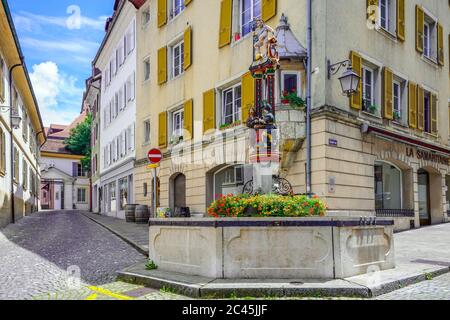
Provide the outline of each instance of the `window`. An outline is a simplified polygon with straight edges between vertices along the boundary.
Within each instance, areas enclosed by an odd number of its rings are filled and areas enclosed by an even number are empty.
[[[13,178],[15,183],[19,183],[19,165],[20,157],[18,149],[15,146],[14,148],[13,165]]]
[[[150,9],[149,7],[145,9],[142,14],[142,22],[143,26],[147,26],[150,21]]]
[[[375,85],[374,78],[374,71],[371,69],[367,67],[363,67],[362,73],[363,73],[362,79],[363,101],[363,110],[366,111],[370,111],[371,107],[373,106],[375,102],[374,95],[374,90]]]
[[[281,74],[281,92],[295,92],[299,93],[301,92],[300,79],[300,73],[295,71],[282,71]]]
[[[77,167],[77,175],[78,177],[82,177],[86,176],[86,171],[80,162],[79,164],[78,162]]]
[[[182,137],[183,135],[184,121],[184,112],[183,108],[172,113],[172,136],[175,137]]]
[[[223,90],[222,107],[222,117],[221,124],[231,124],[241,119],[241,83],[230,88]]]
[[[0,126],[0,174],[4,175],[6,172],[6,136],[2,128]]]
[[[150,125],[150,120],[146,120],[144,123],[144,143],[149,143],[150,141],[150,134],[151,130]]]
[[[21,110],[22,112],[22,120],[23,124],[22,129],[22,135],[25,142],[29,141],[28,140],[29,127],[28,122],[28,116],[27,114],[24,106],[23,105]]]
[[[221,169],[216,172],[213,177],[214,193],[216,195],[228,194],[232,194],[237,195],[242,193],[242,189],[245,182],[251,179],[252,175],[252,165],[238,165],[234,166],[229,166]]]
[[[23,188],[24,190],[28,189],[28,165],[25,159],[23,159],[22,162],[23,162],[22,171],[23,171],[22,176],[23,180],[22,185],[23,183]]]
[[[143,67],[144,75],[144,81],[146,81],[150,79],[150,58],[148,58],[144,60],[144,69]]]
[[[183,66],[184,64],[184,41],[180,41],[171,48],[172,56],[172,78],[175,78],[180,75],[183,74],[184,70]]]
[[[172,9],[171,12],[171,18],[173,18],[180,14],[184,9],[185,8],[184,4],[184,0],[171,0]]]
[[[431,133],[431,97],[429,92],[425,92],[424,95],[424,131],[427,133]]]
[[[5,100],[5,88],[4,73],[5,75],[4,66],[4,62],[2,58],[0,56],[0,102],[4,102]]]
[[[261,17],[261,0],[240,0],[240,32],[242,36],[249,34],[252,30],[252,22],[253,20]]]
[[[85,203],[86,201],[86,189],[82,188],[78,188],[77,191],[77,202],[81,203]]]
[[[126,177],[124,178],[119,180],[119,184],[120,202],[120,210],[124,210],[128,201],[128,178]]]
[[[429,23],[425,22],[424,27],[423,45],[424,51],[424,55],[429,58],[431,58],[431,26]]]
[[[400,170],[396,167],[388,163],[382,162],[375,162],[374,172],[375,184],[375,206],[377,210],[388,209],[402,209],[402,174]]]
[[[401,119],[402,114],[401,107],[402,100],[401,93],[401,85],[399,82],[395,81],[393,83],[393,102],[394,116],[394,120],[398,120]]]

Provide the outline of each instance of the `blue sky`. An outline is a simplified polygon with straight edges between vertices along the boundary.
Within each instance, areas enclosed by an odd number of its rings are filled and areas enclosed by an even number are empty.
[[[82,96],[85,87],[84,81],[91,75],[91,63],[104,36],[104,23],[107,17],[112,14],[114,0],[32,0],[8,0],[31,79],[39,104],[44,124],[68,124],[80,113]]]

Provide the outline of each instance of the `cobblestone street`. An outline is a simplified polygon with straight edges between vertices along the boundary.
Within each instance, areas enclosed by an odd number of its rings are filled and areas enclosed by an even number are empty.
[[[4,229],[0,230],[0,299],[67,299],[104,298],[113,297],[115,293],[135,290],[130,294],[137,298],[135,291],[142,287],[115,282],[116,272],[139,261],[143,261],[145,257],[119,238],[79,213],[73,212],[42,212],[22,219],[17,224],[11,225]],[[145,290],[140,292],[144,299],[147,294],[152,298],[162,299],[166,297],[174,298],[169,294],[163,295],[160,291],[152,290]],[[77,289],[77,280],[68,273],[79,270],[81,280]]]
[[[85,299],[89,300],[102,299],[117,299],[121,300],[140,299],[158,300],[167,299],[187,299],[168,290],[157,290],[115,280],[117,272],[133,264],[145,261],[146,257],[109,231],[80,213],[74,212],[42,212],[27,217],[12,225],[0,230],[0,299]],[[450,273],[424,281],[375,298],[379,300],[393,300],[450,299]],[[414,231],[421,233],[423,238],[430,234],[431,228]],[[439,231],[446,231],[449,225],[433,227]],[[398,235],[402,237],[413,237],[413,233]],[[407,249],[399,245],[404,254]],[[330,298],[347,300],[349,298]]]

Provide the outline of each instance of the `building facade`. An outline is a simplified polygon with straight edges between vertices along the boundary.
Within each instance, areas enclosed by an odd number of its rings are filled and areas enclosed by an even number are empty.
[[[92,76],[86,80],[86,90],[83,97],[84,104],[87,105],[92,117],[91,138],[91,173],[90,171],[92,187],[92,211],[98,214],[101,210],[101,206],[100,206],[102,194],[101,189],[99,164],[101,147],[100,146],[100,137],[101,119],[100,114],[101,88],[101,76],[102,74],[100,70],[94,68]]]
[[[311,191],[326,201],[331,215],[365,216],[372,215],[395,217],[398,230],[447,221],[450,196],[449,161],[450,157],[449,104],[450,93],[449,60],[450,7],[447,2],[427,0],[407,1],[399,0],[312,1],[313,20],[312,35],[312,80]],[[250,148],[250,131],[245,125],[255,97],[255,81],[247,73],[253,60],[252,20],[260,18],[275,31],[283,45],[294,43],[295,55],[279,46],[279,51],[284,54],[275,75],[275,99],[277,126],[281,131],[282,152],[279,176],[289,181],[295,193],[306,193],[305,170],[306,154],[305,113],[300,109],[289,109],[281,95],[287,90],[295,90],[301,98],[306,99],[305,53],[302,49],[307,36],[306,1],[289,0],[155,1],[147,0],[137,13],[138,42],[136,87],[138,99],[136,123],[136,161],[134,190],[137,203],[149,204],[152,198],[151,173],[147,168],[146,153],[150,147],[159,147],[165,156],[158,171],[159,207],[189,207],[192,213],[204,213],[217,194],[242,192],[244,185],[252,179],[252,165],[247,152]],[[328,74],[329,64],[350,60],[354,71],[362,78],[357,93],[350,98],[343,95],[337,74]]]
[[[114,15],[107,21],[105,37],[94,61],[92,66],[102,71],[101,95],[99,112],[101,117],[100,136],[100,148],[99,167],[101,195],[100,211],[115,217],[124,218],[126,204],[133,203],[135,148],[136,91],[136,7],[128,1],[116,1],[114,7]]]
[[[39,207],[39,183],[40,179],[39,156],[39,147],[46,139],[40,114],[29,76],[20,46],[7,2],[2,0],[0,6],[0,69],[0,228],[29,214],[37,211]],[[17,126],[13,118],[20,121]]]
[[[65,147],[64,140],[68,138],[72,129],[85,120],[88,112],[88,108],[83,108],[79,116],[69,125],[57,125],[53,124],[46,128],[46,132],[47,140],[41,148],[41,156],[40,160],[41,174],[40,190],[41,206],[41,210],[79,210],[86,211],[90,209],[90,203],[91,199],[90,190],[89,172],[82,165],[81,160],[84,156],[75,154]]]

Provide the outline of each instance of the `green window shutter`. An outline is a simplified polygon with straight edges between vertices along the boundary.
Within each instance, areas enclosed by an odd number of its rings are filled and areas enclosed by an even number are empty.
[[[405,17],[405,0],[397,0],[397,38],[402,41],[406,40],[405,39],[406,30]]]
[[[231,36],[232,14],[232,0],[222,0],[221,3],[220,19],[219,34],[219,48],[221,48],[231,43]]]
[[[167,80],[167,47],[163,47],[158,50],[158,83],[159,85],[164,84]]]
[[[261,2],[262,8],[262,19],[266,22],[275,16],[277,12],[277,0],[262,0],[262,4]]]
[[[352,64],[352,67],[353,71],[361,77],[361,80],[359,81],[358,90],[351,98],[350,96],[350,107],[357,110],[361,110],[362,106],[362,59],[360,55],[353,51],[350,54],[350,60]]]
[[[414,82],[409,82],[408,85],[408,106],[409,122],[409,126],[412,128],[417,128],[417,96],[416,98],[417,92],[417,86]]]
[[[186,70],[191,66],[192,62],[192,29],[190,26],[185,30],[184,35],[184,70]]]
[[[423,53],[423,48],[424,28],[424,12],[422,8],[418,5],[416,5],[416,50],[421,53]]]
[[[215,128],[215,91],[216,90],[212,89],[208,91],[203,93],[203,133],[205,133],[210,130]]]
[[[250,72],[247,72],[247,73],[243,75],[241,80],[242,82],[242,97],[241,101],[242,105],[241,111],[242,115],[242,123],[244,123],[245,124],[249,116],[250,109],[254,106],[255,100],[255,80]]]
[[[158,0],[157,6],[158,4],[157,11],[157,17],[158,27],[160,27],[164,26],[167,22],[167,0]]]
[[[166,112],[161,112],[159,115],[158,135],[158,143],[160,148],[164,148],[167,147],[167,116]]]
[[[193,100],[191,99],[184,103],[184,131],[183,140],[188,141],[186,140],[191,140],[193,137]]]
[[[383,98],[384,114],[384,118],[392,120],[393,118],[393,75],[392,71],[388,68],[384,68],[383,75],[384,75],[384,79],[383,83],[384,83]]]

